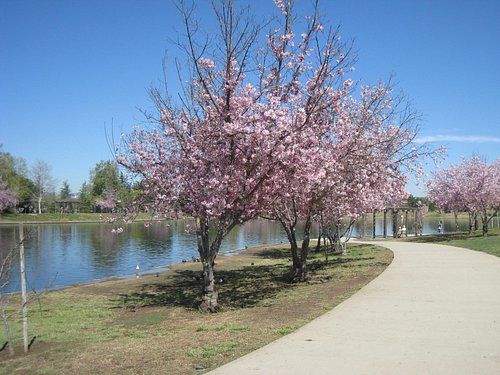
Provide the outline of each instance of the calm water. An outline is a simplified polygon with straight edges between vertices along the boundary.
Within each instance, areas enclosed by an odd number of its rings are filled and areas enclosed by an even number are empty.
[[[140,223],[125,226],[122,234],[112,234],[110,225],[102,224],[57,224],[25,225],[25,247],[28,288],[38,290],[62,287],[84,282],[88,282],[113,276],[134,275],[138,264],[141,273],[161,266],[175,263],[198,255],[195,236],[186,234],[185,229],[188,220],[175,221],[154,223],[147,227]],[[273,244],[287,241],[285,234],[278,223],[262,220],[256,220],[235,228],[223,242],[221,252],[264,244]],[[0,258],[14,245],[19,235],[17,225],[0,225]],[[20,291],[19,265],[16,259],[6,291]],[[424,220],[424,234],[437,233],[438,218]],[[364,227],[365,236],[371,236],[372,221],[367,217]],[[383,219],[376,219],[376,232],[379,237],[383,232]],[[455,227],[454,222],[445,222],[445,231],[453,231]],[[353,235],[355,237],[364,231],[360,222]],[[387,227],[388,236],[392,234],[391,223],[388,214]],[[467,229],[467,221],[461,221],[461,230]],[[408,226],[412,234],[412,220]],[[317,236],[317,231],[314,227],[313,236]]]

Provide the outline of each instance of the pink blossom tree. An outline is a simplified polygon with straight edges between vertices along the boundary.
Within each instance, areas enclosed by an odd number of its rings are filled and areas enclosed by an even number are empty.
[[[325,218],[335,211],[335,218],[349,212],[354,218],[363,207],[373,206],[381,200],[380,191],[392,196],[401,194],[404,168],[411,169],[414,161],[422,154],[422,149],[409,147],[417,129],[413,127],[414,114],[409,111],[395,109],[398,103],[391,98],[389,89],[382,85],[362,89],[358,100],[353,98],[353,81],[344,77],[352,62],[349,46],[340,44],[336,30],[323,28],[317,12],[306,18],[303,32],[299,35],[294,31],[292,2],[275,0],[283,20],[267,36],[267,44],[258,50],[254,46],[259,39],[259,29],[235,14],[231,1],[224,1],[214,10],[220,25],[220,34],[209,39],[218,41],[217,48],[211,48],[210,43],[197,43],[190,9],[182,8],[187,42],[181,45],[187,53],[192,76],[180,96],[181,104],[177,106],[170,97],[157,89],[150,91],[157,112],[145,114],[156,127],[148,129],[137,129],[124,140],[119,162],[142,179],[144,206],[156,212],[194,216],[199,252],[203,267],[203,294],[200,309],[204,311],[218,310],[218,296],[214,281],[214,263],[223,239],[234,226],[262,214],[271,215],[282,223],[291,243],[294,279],[307,279],[307,255],[311,224],[321,213]],[[297,220],[305,220],[304,240],[299,252],[295,231]],[[257,65],[252,65],[251,56],[256,57]]]
[[[3,180],[0,176],[0,213],[16,205],[16,196],[15,192],[11,190]]]
[[[335,119],[345,114],[343,99],[349,94],[352,80],[343,78],[352,61],[349,55],[350,47],[339,42],[337,30],[325,29],[321,22],[316,8],[312,17],[307,17],[303,32],[299,33],[294,31],[295,16],[290,2],[275,2],[282,14],[281,27],[274,30],[268,37],[268,47],[266,58],[271,66],[266,70],[261,67],[261,75],[265,84],[267,100],[274,112],[280,114],[281,123],[288,128],[288,132],[278,145],[281,149],[280,167],[273,181],[274,193],[266,203],[267,215],[280,221],[290,242],[293,262],[292,278],[302,280],[307,279],[306,262],[313,213],[320,209],[325,192],[325,179],[337,177],[326,172],[334,163],[327,140],[335,129]],[[302,247],[299,251],[296,233],[296,228],[299,218],[305,221]]]
[[[341,105],[336,107],[334,111],[323,111],[324,119],[322,123],[317,121],[315,126],[321,125],[321,131],[317,133],[317,139],[304,147],[299,147],[294,155],[295,161],[282,170],[282,190],[287,192],[275,198],[270,206],[272,210],[272,215],[282,223],[290,242],[293,262],[292,277],[301,280],[307,279],[307,259],[312,221],[318,221],[324,227],[333,225],[338,230],[343,218],[348,218],[351,226],[362,213],[385,207],[389,200],[397,200],[406,197],[405,186],[407,181],[406,174],[413,172],[418,175],[420,162],[423,157],[436,155],[436,151],[431,150],[424,146],[415,147],[412,142],[418,132],[415,113],[405,106],[400,107],[401,100],[392,98],[391,91],[385,86],[379,85],[374,87],[365,87],[357,100],[350,96],[339,95]],[[302,245],[298,250],[296,228],[299,219],[305,222]]]
[[[272,65],[269,75],[262,74],[273,99],[267,102],[278,104],[282,118],[286,118],[290,132],[280,145],[285,150],[281,155],[281,167],[273,181],[275,193],[266,204],[267,211],[266,216],[279,220],[288,236],[293,262],[292,279],[303,280],[307,278],[307,259],[312,222],[318,221],[338,224],[343,217],[349,217],[351,223],[364,212],[383,207],[387,200],[401,199],[407,195],[404,190],[407,173],[421,174],[421,161],[429,156],[438,157],[440,150],[430,150],[426,145],[414,145],[413,141],[418,133],[418,117],[401,97],[394,97],[389,84],[355,89],[352,79],[346,78],[353,61],[349,46],[341,44],[336,30],[324,28],[316,11],[312,17],[307,17],[306,29],[298,36],[294,29],[295,16],[290,1],[275,1],[283,16],[282,26],[269,35],[267,59]],[[299,219],[304,222],[303,240],[299,250],[296,230]]]
[[[213,9],[221,27],[219,36],[211,38],[219,43],[210,58],[206,57],[210,48],[209,44],[198,44],[195,38],[195,27],[192,23],[191,9],[181,8],[187,40],[182,46],[187,52],[189,63],[193,70],[190,83],[181,96],[182,105],[176,106],[168,96],[156,89],[150,91],[158,113],[147,114],[149,120],[158,125],[153,129],[136,129],[134,133],[124,139],[125,148],[118,159],[120,163],[141,178],[146,208],[166,214],[180,214],[194,217],[199,252],[203,268],[203,293],[200,307],[201,311],[215,311],[219,308],[217,291],[214,280],[214,265],[222,240],[234,226],[256,216],[263,202],[273,193],[271,179],[276,175],[280,159],[289,146],[283,146],[283,142],[290,133],[289,123],[280,107],[280,99],[273,96],[271,87],[282,83],[266,80],[268,67],[263,67],[257,80],[247,78],[251,55],[260,29],[252,26],[251,22],[234,11],[232,1],[223,1],[220,6]]]
[[[112,212],[117,208],[117,203],[118,205],[119,199],[116,193],[113,189],[106,189],[104,193],[104,197],[101,199],[96,199],[95,204],[98,207],[103,211]]]
[[[431,200],[435,202],[438,207],[444,210],[459,211],[466,211],[470,213],[472,217],[479,215],[482,222],[482,232],[485,237],[488,231],[488,225],[492,218],[496,216],[500,207],[500,159],[495,160],[493,163],[489,164],[483,161],[477,156],[474,156],[470,159],[465,159],[460,163],[445,169],[440,170],[434,173],[433,179],[428,182],[428,195]]]

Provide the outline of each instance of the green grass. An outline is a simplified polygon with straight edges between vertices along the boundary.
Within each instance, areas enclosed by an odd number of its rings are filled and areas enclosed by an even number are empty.
[[[105,218],[111,216],[111,214],[89,213],[70,213],[66,214],[54,213],[43,213],[41,214],[0,214],[0,223],[38,223],[83,222],[101,222]],[[149,220],[150,216],[147,214],[139,214],[135,220]]]
[[[119,333],[115,327],[109,325],[116,317],[107,298],[95,295],[75,295],[68,291],[57,293],[48,293],[40,297],[39,303],[33,302],[29,308],[29,332],[36,332],[36,343],[44,343],[61,344],[79,342],[95,342],[107,339],[109,337],[116,337]],[[21,338],[21,320],[18,315],[11,326],[14,337]],[[10,305],[10,310],[19,305],[19,296],[15,296]],[[5,342],[4,330],[0,330],[0,341]]]
[[[165,319],[167,315],[163,312],[159,311],[160,312],[152,312],[147,314],[143,314],[135,317],[129,320],[126,325],[128,327],[137,327],[155,325],[159,323]]]
[[[219,344],[213,345],[209,344],[196,348],[189,350],[187,354],[191,357],[195,357],[210,358],[218,356],[224,354],[230,353],[240,346],[240,341],[227,341]]]
[[[248,325],[240,324],[233,324],[228,322],[224,322],[224,323],[217,325],[214,326],[202,325],[196,328],[196,332],[207,332],[211,331],[218,332],[223,332],[234,333],[248,330],[249,326]]]
[[[494,230],[489,233],[487,237],[480,235],[476,235],[465,238],[456,238],[449,241],[449,245],[455,246],[462,247],[484,252],[493,255],[500,257],[500,230]]]
[[[288,335],[289,334],[295,331],[299,326],[300,325],[295,324],[293,325],[284,325],[277,330],[277,333],[282,336]]]
[[[0,214],[0,222],[59,222],[82,221],[87,222],[96,221],[100,221],[100,214],[92,213],[64,214],[48,213],[41,214]]]
[[[443,235],[427,236],[415,238],[412,238],[411,241],[424,242],[431,242],[466,248],[483,252],[500,257],[500,228],[489,229],[488,235],[485,238],[480,231],[471,234],[465,233],[450,233]]]

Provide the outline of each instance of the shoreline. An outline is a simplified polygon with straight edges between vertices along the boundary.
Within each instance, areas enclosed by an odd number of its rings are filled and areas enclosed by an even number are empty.
[[[36,293],[43,293],[59,291],[69,289],[95,285],[109,282],[118,281],[131,280],[153,275],[159,273],[171,271],[182,266],[192,266],[197,264],[201,264],[199,261],[187,260],[174,263],[165,264],[146,269],[139,272],[134,272],[110,276],[102,278],[79,282],[74,284],[57,286],[36,290]],[[265,248],[272,248],[283,244],[282,242],[277,244],[265,244],[244,248],[238,248],[220,252],[219,251],[218,256],[229,257],[234,257],[247,254],[253,251],[259,251]],[[17,295],[22,291],[18,291],[11,291],[4,294]]]
[[[37,293],[44,293],[64,290],[66,289],[90,286],[115,281],[132,280],[136,278],[140,278],[153,275],[157,273],[168,272],[180,267],[201,265],[200,261],[189,260],[182,260],[172,263],[163,264],[142,270],[138,272],[131,272],[108,276],[101,278],[78,282],[74,284],[55,286],[36,290]],[[262,244],[249,247],[236,248],[219,252],[217,258],[222,257],[235,257],[277,247],[290,245],[286,242],[270,244]],[[404,238],[383,237],[377,236],[376,238],[368,237],[363,238],[353,237],[347,243],[355,243],[360,240],[377,242],[387,240],[404,240]],[[20,294],[20,290],[6,292],[6,294],[13,295]],[[310,241],[310,246],[314,246],[318,240],[314,239]],[[52,222],[43,222],[39,224],[55,224]],[[422,236],[432,236],[432,234],[425,234]],[[411,234],[407,238],[415,238]]]
[[[0,220],[0,225],[14,225],[25,224],[32,225],[55,224],[87,224],[85,223],[94,224],[113,224],[100,220],[64,220],[56,221],[58,220],[36,221],[6,221]],[[167,219],[137,219],[132,221],[132,223],[137,223],[158,222],[167,221]]]

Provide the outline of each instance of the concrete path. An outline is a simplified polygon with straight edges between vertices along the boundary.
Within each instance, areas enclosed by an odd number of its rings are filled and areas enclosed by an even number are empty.
[[[208,374],[214,375],[275,374],[299,375],[316,374],[482,374],[500,374],[500,258],[469,250],[442,245],[393,242],[378,242],[394,251],[395,257],[391,265],[381,275],[352,297],[321,317],[308,324],[297,331]]]

